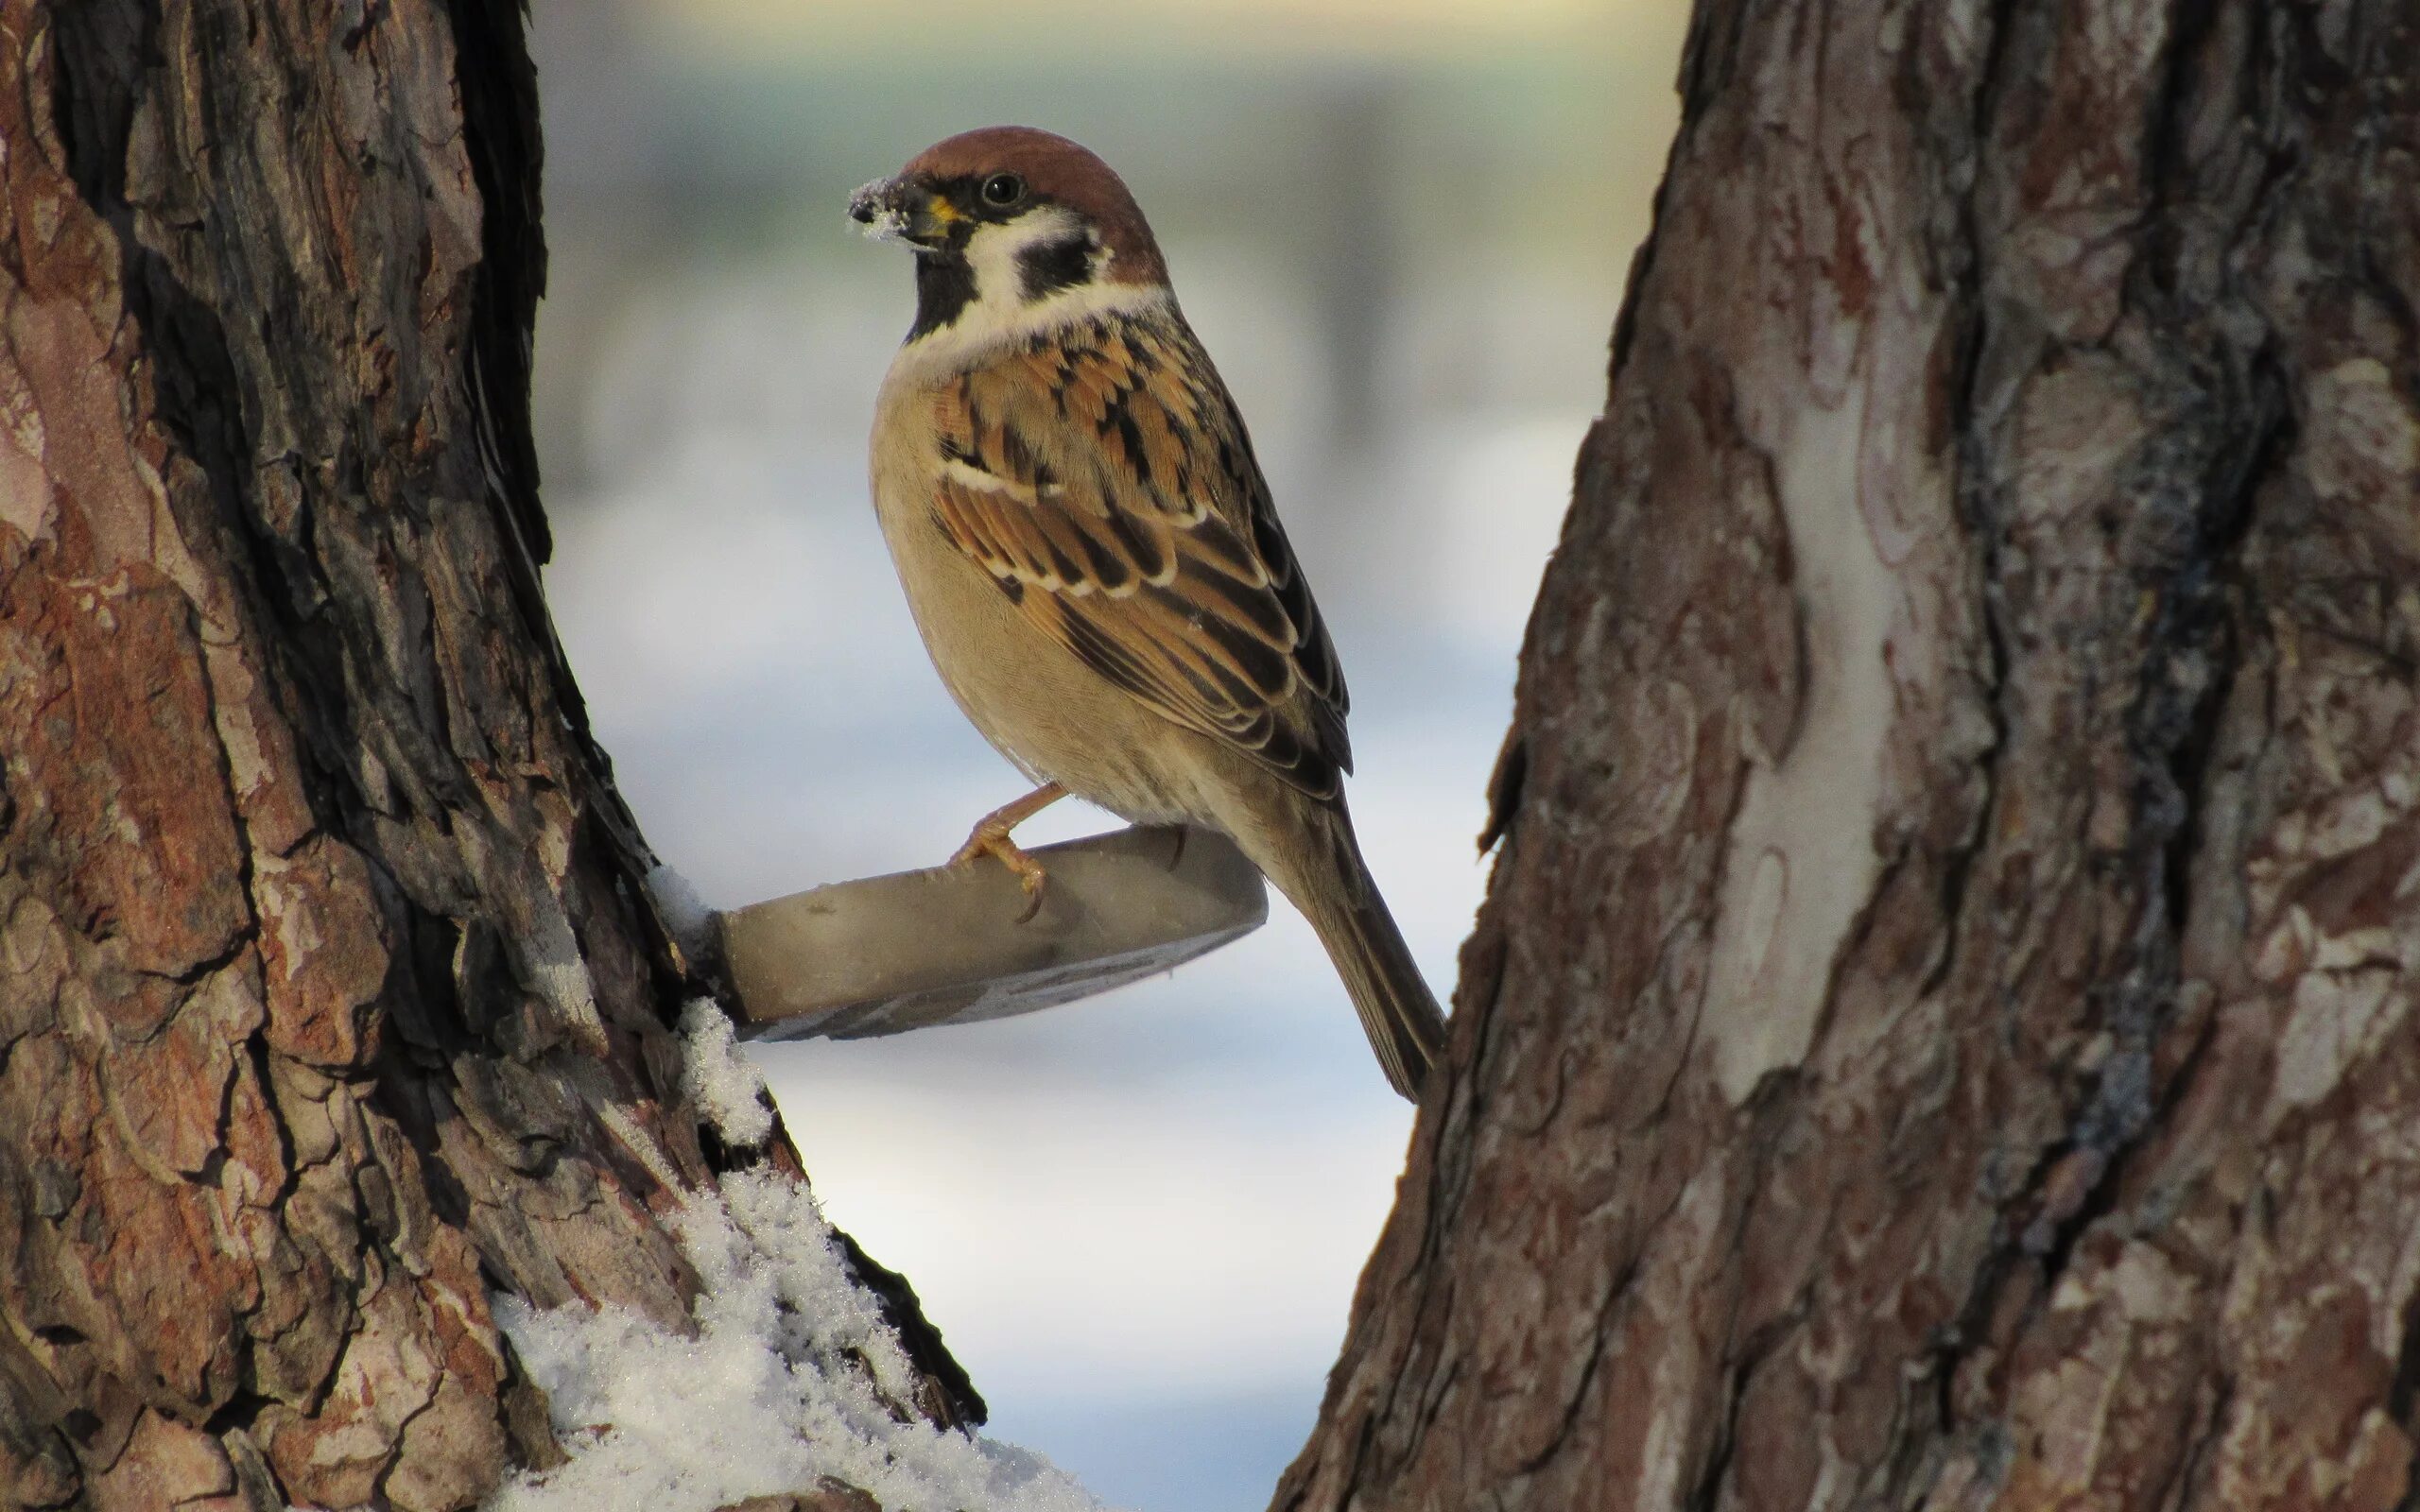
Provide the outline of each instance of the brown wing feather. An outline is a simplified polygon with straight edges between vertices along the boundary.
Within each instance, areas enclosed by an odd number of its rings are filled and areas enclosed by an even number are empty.
[[[1235,745],[1314,796],[1333,796],[1352,764],[1343,723],[1348,697],[1329,639],[1271,506],[1242,423],[1207,357],[1172,309],[1160,317],[1088,322],[959,378],[935,400],[940,465],[932,519],[955,544],[987,569],[1026,615],[1104,677],[1167,718]]]

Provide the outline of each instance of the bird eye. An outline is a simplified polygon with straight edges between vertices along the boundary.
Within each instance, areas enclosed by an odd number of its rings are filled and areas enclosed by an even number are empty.
[[[995,208],[1004,208],[1013,205],[1023,198],[1026,193],[1026,185],[1022,179],[1011,173],[997,173],[985,180],[980,187],[980,196],[985,203]]]

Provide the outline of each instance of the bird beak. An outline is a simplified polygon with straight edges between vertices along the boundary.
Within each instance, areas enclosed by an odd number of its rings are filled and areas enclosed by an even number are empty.
[[[906,176],[870,182],[852,195],[848,213],[873,239],[902,241],[923,250],[938,250],[948,244],[953,224],[964,217],[945,197]]]

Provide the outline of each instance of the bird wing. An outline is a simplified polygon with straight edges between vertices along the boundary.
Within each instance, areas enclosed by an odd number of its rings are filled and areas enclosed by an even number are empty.
[[[939,455],[931,516],[947,539],[982,566],[1029,620],[1119,688],[1176,723],[1230,744],[1314,797],[1334,797],[1352,763],[1343,722],[1349,700],[1333,648],[1271,505],[1240,418],[1207,356],[1173,310],[1164,317],[1087,321],[961,375],[936,397]]]

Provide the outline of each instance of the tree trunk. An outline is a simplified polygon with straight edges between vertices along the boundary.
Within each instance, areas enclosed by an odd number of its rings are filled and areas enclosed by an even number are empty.
[[[642,885],[650,861],[593,746],[538,590],[546,543],[526,414],[531,314],[541,281],[534,81],[510,0],[7,0],[0,8],[0,1503],[11,1506],[457,1509],[485,1498],[510,1468],[556,1458],[544,1408],[491,1316],[491,1289],[542,1307],[614,1302],[668,1328],[685,1328],[699,1276],[667,1225],[682,1202],[735,1164],[798,1171],[779,1132],[742,1151],[701,1129],[666,1014],[702,986]],[[950,1423],[981,1412],[901,1285],[850,1252],[919,1359],[899,1411]]]
[[[2420,1305],[2420,6],[2405,0],[1945,3],[1701,0],[1683,65],[1684,122],[1613,347],[1611,401],[1580,455],[1575,504],[1531,624],[1495,799],[1504,848],[1462,973],[1450,1068],[1428,1089],[1400,1203],[1368,1268],[1318,1429],[1276,1495],[1278,1508],[2385,1508],[2412,1505]]]

